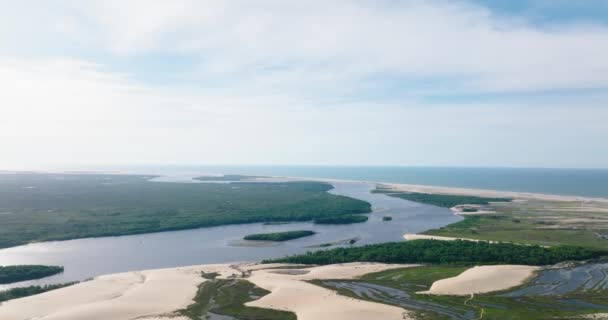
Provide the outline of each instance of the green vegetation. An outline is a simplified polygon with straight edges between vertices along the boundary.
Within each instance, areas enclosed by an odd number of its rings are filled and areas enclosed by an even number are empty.
[[[338,240],[330,242],[323,243],[316,245],[307,246],[307,248],[321,248],[334,246],[341,245],[352,245],[356,243],[356,242],[360,240],[360,237],[354,237],[352,238]]]
[[[286,241],[299,238],[310,236],[317,234],[313,231],[305,230],[300,230],[296,231],[292,231],[272,233],[254,234],[245,236],[244,239],[247,240],[276,241]]]
[[[476,216],[465,216],[464,220],[454,223],[442,228],[425,231],[424,234],[433,235],[476,239],[509,242],[524,244],[532,244],[546,246],[566,245],[581,246],[599,249],[608,249],[608,240],[599,238],[593,231],[585,228],[544,228],[546,222],[529,215],[522,217],[517,217],[510,215],[478,215]]]
[[[491,202],[509,202],[513,200],[509,198],[477,197],[473,196],[455,195],[433,194],[410,192],[396,192],[395,190],[382,188],[378,188],[372,191],[375,193],[383,193],[395,197],[411,201],[432,205],[449,208],[459,205],[469,204],[476,205],[487,205]]]
[[[240,181],[255,178],[261,178],[257,176],[252,176],[233,174],[228,174],[230,175],[214,176],[206,176],[196,177],[192,179],[194,180],[211,182],[220,181]]]
[[[420,194],[394,193],[389,189],[378,189],[374,192],[381,192],[404,199],[448,207],[460,204],[476,204],[488,206],[490,211],[495,211],[495,214],[472,215],[465,216],[464,220],[441,228],[422,232],[428,235],[432,235],[504,242],[508,242],[546,246],[571,245],[604,250],[608,250],[608,238],[600,235],[608,233],[608,220],[606,216],[608,205],[604,202],[587,201],[583,203],[568,201],[554,201],[538,199],[528,199],[524,201],[500,202],[510,199],[451,196]],[[478,208],[464,206],[463,212],[475,213]]]
[[[344,224],[359,223],[366,222],[369,218],[367,216],[355,214],[350,215],[345,215],[333,216],[319,217],[314,219],[314,223],[319,224]]]
[[[61,266],[30,265],[29,265],[16,265],[12,266],[0,266],[0,284],[6,284],[29,280],[39,279],[63,272],[64,268]]]
[[[40,174],[20,173],[16,174],[0,174],[0,244],[0,248],[33,242],[91,237],[112,236],[187,229],[242,223],[288,221],[312,221],[316,219],[346,216],[349,220],[352,214],[371,212],[370,203],[328,193],[332,186],[325,183],[313,182],[259,183],[248,182],[226,183],[165,183],[148,181],[152,176],[84,174]]]
[[[491,243],[483,241],[479,242],[457,240],[453,241],[427,240],[413,240],[411,241],[377,244],[358,247],[342,248],[337,248],[329,250],[324,250],[272,260],[265,262],[282,262],[304,264],[317,264],[322,265],[362,261],[390,263],[423,263],[471,265],[476,264],[510,264],[547,265],[568,260],[585,260],[608,255],[608,250],[595,250],[570,246],[559,246],[548,248],[537,246],[518,245],[509,243]]]
[[[77,283],[79,282],[68,282],[70,283],[56,284],[40,286],[32,286],[16,288],[9,289],[4,291],[0,291],[0,302],[8,301],[8,300],[20,298],[34,295],[61,288],[66,287]]]
[[[256,300],[269,293],[269,292],[254,285],[246,280],[238,279],[212,279],[201,284],[194,300],[195,302],[186,309],[176,312],[180,315],[186,316],[194,320],[203,319],[210,313],[233,317],[240,320],[296,320],[296,315],[290,312],[253,307],[248,307],[243,304]]]
[[[428,290],[434,281],[456,276],[467,269],[459,266],[438,266],[434,265],[418,267],[388,270],[376,273],[368,274],[352,282],[374,284],[403,291],[409,295],[408,301],[398,300],[419,307],[407,309],[413,312],[416,319],[423,320],[442,320],[451,318],[434,312],[439,309],[464,314],[469,313],[468,319],[509,320],[573,319],[583,314],[603,312],[608,305],[608,297],[605,290],[595,291],[579,291],[561,296],[557,299],[553,296],[529,296],[514,298],[502,296],[506,292],[497,292],[485,294],[477,294],[473,297],[469,296],[444,296],[421,294],[416,292]],[[314,280],[313,283],[336,291],[340,294],[355,298],[391,304],[391,300],[375,300],[366,295],[358,296],[349,290],[341,289],[336,290],[325,281]],[[567,302],[576,302],[571,305]],[[429,308],[432,303],[435,307]],[[388,297],[387,293],[382,297]]]

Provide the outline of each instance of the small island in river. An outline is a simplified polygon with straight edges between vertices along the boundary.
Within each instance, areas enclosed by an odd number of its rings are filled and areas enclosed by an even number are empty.
[[[308,230],[298,230],[294,231],[290,231],[271,233],[251,234],[244,237],[245,240],[268,241],[286,241],[295,239],[314,235],[316,232]]]
[[[15,265],[11,266],[0,266],[0,284],[8,284],[23,281],[38,279],[46,277],[60,273],[64,271],[64,267],[60,266],[32,265]]]

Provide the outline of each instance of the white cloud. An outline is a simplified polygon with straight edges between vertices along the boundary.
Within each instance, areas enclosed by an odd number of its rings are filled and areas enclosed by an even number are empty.
[[[543,30],[522,20],[497,17],[481,7],[444,1],[374,2],[348,1],[153,1],[78,1],[56,0],[0,11],[0,167],[40,166],[70,163],[122,164],[131,163],[241,163],[491,165],[606,166],[608,154],[603,145],[607,139],[608,97],[604,92],[593,96],[547,101],[520,98],[514,102],[424,104],[419,96],[435,94],[605,88],[608,84],[608,31],[607,27],[572,25]],[[182,55],[192,62],[180,76],[152,70],[151,76],[142,76],[128,67],[112,65],[117,61],[127,64],[154,55]],[[392,77],[409,81],[388,87],[386,96],[397,95],[390,103],[367,98],[361,92],[373,85],[380,91]],[[168,78],[179,76],[177,82],[154,84],[148,77]]]
[[[239,95],[226,96],[221,94],[148,87],[117,74],[102,73],[93,65],[75,61],[61,61],[48,64],[12,60],[0,62],[0,86],[6,90],[0,97],[0,143],[3,153],[0,165],[4,167],[28,167],[58,164],[201,163],[406,164],[521,164],[523,153],[528,164],[596,166],[608,160],[608,154],[600,148],[608,136],[605,125],[608,120],[608,110],[594,105],[578,105],[574,109],[569,103],[544,106],[523,104],[515,105],[449,104],[438,106],[421,105],[412,101],[395,104],[349,103],[320,105],[312,101],[285,96]],[[580,158],[580,152],[591,153],[595,156]],[[561,155],[548,160],[548,155]]]
[[[280,78],[293,73],[311,78],[338,78],[344,83],[379,73],[388,73],[413,77],[462,77],[462,86],[469,90],[497,91],[524,90],[548,90],[604,87],[608,85],[608,31],[605,26],[571,25],[542,29],[523,20],[493,15],[487,9],[460,2],[435,1],[377,2],[345,1],[308,1],[296,3],[272,0],[262,1],[128,1],[106,0],[102,1],[70,1],[64,2],[84,28],[86,35],[93,31],[94,38],[90,45],[97,46],[119,56],[140,55],[152,52],[179,53],[200,57],[203,72],[217,75],[226,72],[233,74],[263,73],[267,78],[277,72]],[[84,34],[77,39],[87,39]],[[65,36],[74,36],[72,31]]]

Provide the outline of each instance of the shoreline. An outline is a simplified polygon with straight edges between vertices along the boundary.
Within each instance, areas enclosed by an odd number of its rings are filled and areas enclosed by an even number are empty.
[[[274,176],[271,178],[283,178],[293,180],[299,179],[305,181],[317,181],[330,183],[334,182],[347,183],[366,183],[385,186],[395,189],[397,191],[425,193],[453,195],[479,196],[482,197],[503,197],[512,198],[515,200],[540,200],[566,202],[573,202],[590,201],[608,203],[608,198],[571,195],[565,195],[538,193],[514,191],[508,191],[484,189],[424,185],[401,183],[396,183],[362,180],[334,179],[323,178],[283,176]]]
[[[294,181],[312,181],[332,183],[332,182],[349,183],[366,183],[391,187],[399,191],[441,194],[460,195],[488,197],[507,197],[515,199],[526,200],[528,199],[567,202],[594,201],[608,203],[608,197],[599,197],[530,192],[460,187],[455,187],[431,185],[375,181],[369,180],[342,179],[315,177],[308,177],[269,175],[261,176],[257,179],[252,174],[253,179],[246,179],[233,182],[271,182]],[[150,181],[159,182],[184,183],[193,182],[192,178],[202,176],[217,176],[217,174],[201,173],[191,174],[193,173],[181,174],[175,178],[179,178],[172,181],[155,181],[152,179],[165,178],[169,178],[173,175],[160,173],[146,173],[134,171],[56,171],[52,170],[46,171],[42,170],[32,171],[18,171],[6,170],[1,172],[7,174],[28,173],[51,174],[77,174],[128,175],[151,176]],[[215,183],[211,182],[202,181],[202,183]],[[224,183],[234,181],[221,181]],[[186,181],[186,177],[190,178]]]

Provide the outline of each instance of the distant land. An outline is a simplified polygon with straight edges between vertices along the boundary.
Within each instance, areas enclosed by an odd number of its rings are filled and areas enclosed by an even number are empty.
[[[212,174],[228,173],[242,175],[285,176],[308,178],[335,179],[397,183],[494,190],[594,197],[608,197],[608,169],[530,168],[454,167],[383,166],[299,166],[295,165],[259,166],[238,166],[141,166],[97,167],[98,170],[148,173],[152,172],[171,175],[180,173],[201,172]]]

